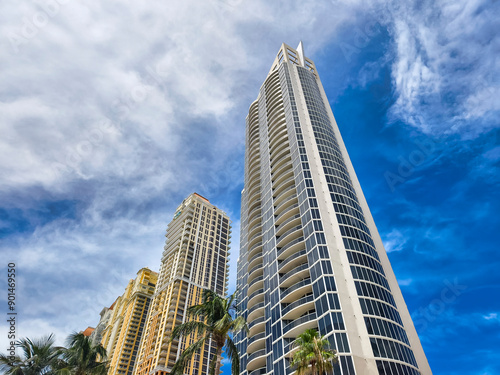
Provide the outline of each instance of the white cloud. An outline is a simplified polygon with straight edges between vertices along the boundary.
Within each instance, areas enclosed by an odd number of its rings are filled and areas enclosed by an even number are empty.
[[[472,1],[459,1],[442,0],[435,2],[414,3],[406,8],[395,3],[391,8],[394,20],[392,32],[396,44],[395,49],[396,57],[393,63],[392,74],[396,97],[396,101],[392,107],[393,118],[402,120],[428,134],[459,134],[465,138],[475,137],[494,128],[498,123],[498,113],[500,106],[497,99],[500,86],[497,78],[500,66],[495,52],[500,42],[498,35],[494,30],[498,29],[498,21],[492,8],[499,6],[482,0]]]
[[[403,250],[403,249],[408,237],[406,236],[398,230],[394,229],[389,233],[385,235],[384,236],[384,241],[383,239],[384,246],[386,250],[388,253],[396,251],[400,251]]]
[[[483,315],[483,317],[485,320],[492,321],[497,321],[499,320],[498,315],[497,313],[490,313],[486,315]]]

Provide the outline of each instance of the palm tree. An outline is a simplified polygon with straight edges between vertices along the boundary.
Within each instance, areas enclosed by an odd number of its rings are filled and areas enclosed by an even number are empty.
[[[297,375],[304,375],[308,374],[315,375],[322,375],[333,367],[332,363],[337,361],[336,351],[329,349],[329,341],[323,337],[314,329],[307,329],[297,337],[294,346],[298,351],[294,353],[292,361],[292,366],[297,365]]]
[[[63,356],[65,362],[63,366],[59,371],[59,374],[66,375],[105,375],[108,369],[107,366],[108,365],[106,351],[104,347],[100,344],[94,346],[89,338],[83,335],[83,333],[74,333],[68,336],[67,341],[68,349],[65,350]]]
[[[7,375],[50,375],[55,373],[54,369],[64,348],[54,346],[55,337],[51,334],[38,339],[32,340],[28,338],[19,339],[14,345],[22,350],[22,357],[17,355],[13,356],[8,356],[4,354],[0,354],[0,371]]]
[[[186,337],[192,334],[196,334],[197,341],[185,349],[172,369],[172,375],[180,375],[191,358],[196,353],[211,339],[216,347],[216,352],[210,363],[209,375],[219,375],[220,371],[223,349],[232,363],[232,374],[235,375],[239,374],[239,357],[238,352],[232,338],[233,334],[243,329],[247,329],[245,320],[243,316],[235,317],[236,309],[235,297],[236,292],[226,299],[221,297],[211,290],[203,290],[202,297],[202,303],[188,308],[187,313],[193,319],[174,328],[172,334],[171,341],[178,339],[182,336]]]

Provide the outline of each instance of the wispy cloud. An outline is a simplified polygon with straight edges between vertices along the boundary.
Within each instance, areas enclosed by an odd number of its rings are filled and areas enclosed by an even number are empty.
[[[498,34],[494,32],[499,26],[498,18],[494,16],[498,11],[498,3],[484,0],[472,1],[454,1],[442,0],[435,2],[429,1],[412,3],[408,8],[395,3],[390,7],[394,20],[392,32],[396,43],[395,47],[396,57],[393,63],[392,75],[395,89],[396,99],[391,111],[394,118],[400,119],[428,134],[458,134],[466,138],[473,138],[498,126],[498,112],[500,108],[497,98],[500,88],[500,83],[495,73],[499,68],[499,63],[494,50],[498,48],[499,39]]]

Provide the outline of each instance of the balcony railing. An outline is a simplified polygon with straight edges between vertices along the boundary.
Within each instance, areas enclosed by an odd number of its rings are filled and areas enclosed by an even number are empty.
[[[283,316],[298,306],[303,305],[310,302],[314,300],[314,296],[312,295],[308,295],[288,305],[282,309],[282,316]]]
[[[259,324],[266,321],[265,316],[258,317],[260,318],[255,319],[248,324],[248,328],[250,329]]]
[[[290,234],[291,234],[302,228],[302,225],[298,225],[288,230],[283,234],[279,236],[276,236],[276,240],[278,244],[281,240],[282,240],[287,236]]]
[[[282,269],[285,265],[297,258],[302,257],[300,256],[306,255],[307,251],[305,249],[291,255],[280,263],[278,265],[278,270]]]
[[[307,315],[306,315],[294,320],[283,327],[283,334],[287,333],[287,332],[303,323],[308,322],[312,320],[316,320],[317,318],[316,313],[314,312]]]
[[[266,349],[262,349],[255,352],[248,356],[248,358],[247,363],[248,363],[257,358],[266,354]]]
[[[291,222],[299,218],[300,218],[300,213],[299,213],[287,219],[282,223],[277,226],[275,230],[276,234],[277,233],[284,227]]]
[[[251,258],[248,262],[248,264],[250,264],[255,260],[258,258],[263,256],[262,252],[258,253]]]
[[[298,208],[298,204],[299,203],[295,204],[289,207],[284,211],[277,216],[275,218],[275,222],[277,221],[288,212],[293,209]]]
[[[260,276],[254,279],[248,284],[248,288],[249,288],[255,284],[256,283],[263,280],[264,276],[262,276],[264,275]]]
[[[249,301],[253,298],[260,294],[264,293],[264,289],[260,289],[254,292],[248,297],[248,301]]]
[[[309,268],[309,266],[307,262],[295,268],[288,272],[282,276],[281,276],[279,280],[280,284],[282,283],[290,277],[295,275],[301,271]]]
[[[248,311],[248,315],[249,315],[258,309],[263,307],[265,306],[265,302],[261,302],[251,307]]]
[[[304,240],[304,236],[303,238],[302,236],[290,242],[286,245],[281,248],[277,251],[277,256],[279,257],[283,252],[291,247],[296,244],[303,241]]]
[[[260,264],[256,266],[249,271],[248,275],[250,275],[255,271],[259,269],[262,269],[263,265],[261,264]]]
[[[247,346],[249,346],[254,342],[265,337],[267,333],[263,332],[249,338],[248,341]]]
[[[311,285],[311,279],[309,278],[307,278],[291,286],[280,293],[282,299],[289,294],[294,291],[302,287],[307,285]]]

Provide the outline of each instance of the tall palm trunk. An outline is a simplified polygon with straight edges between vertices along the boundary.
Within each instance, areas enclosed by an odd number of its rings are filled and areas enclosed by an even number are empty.
[[[212,375],[218,375],[220,374],[220,370],[222,359],[222,352],[223,346],[217,345],[216,356],[217,359],[216,360],[215,373]]]

